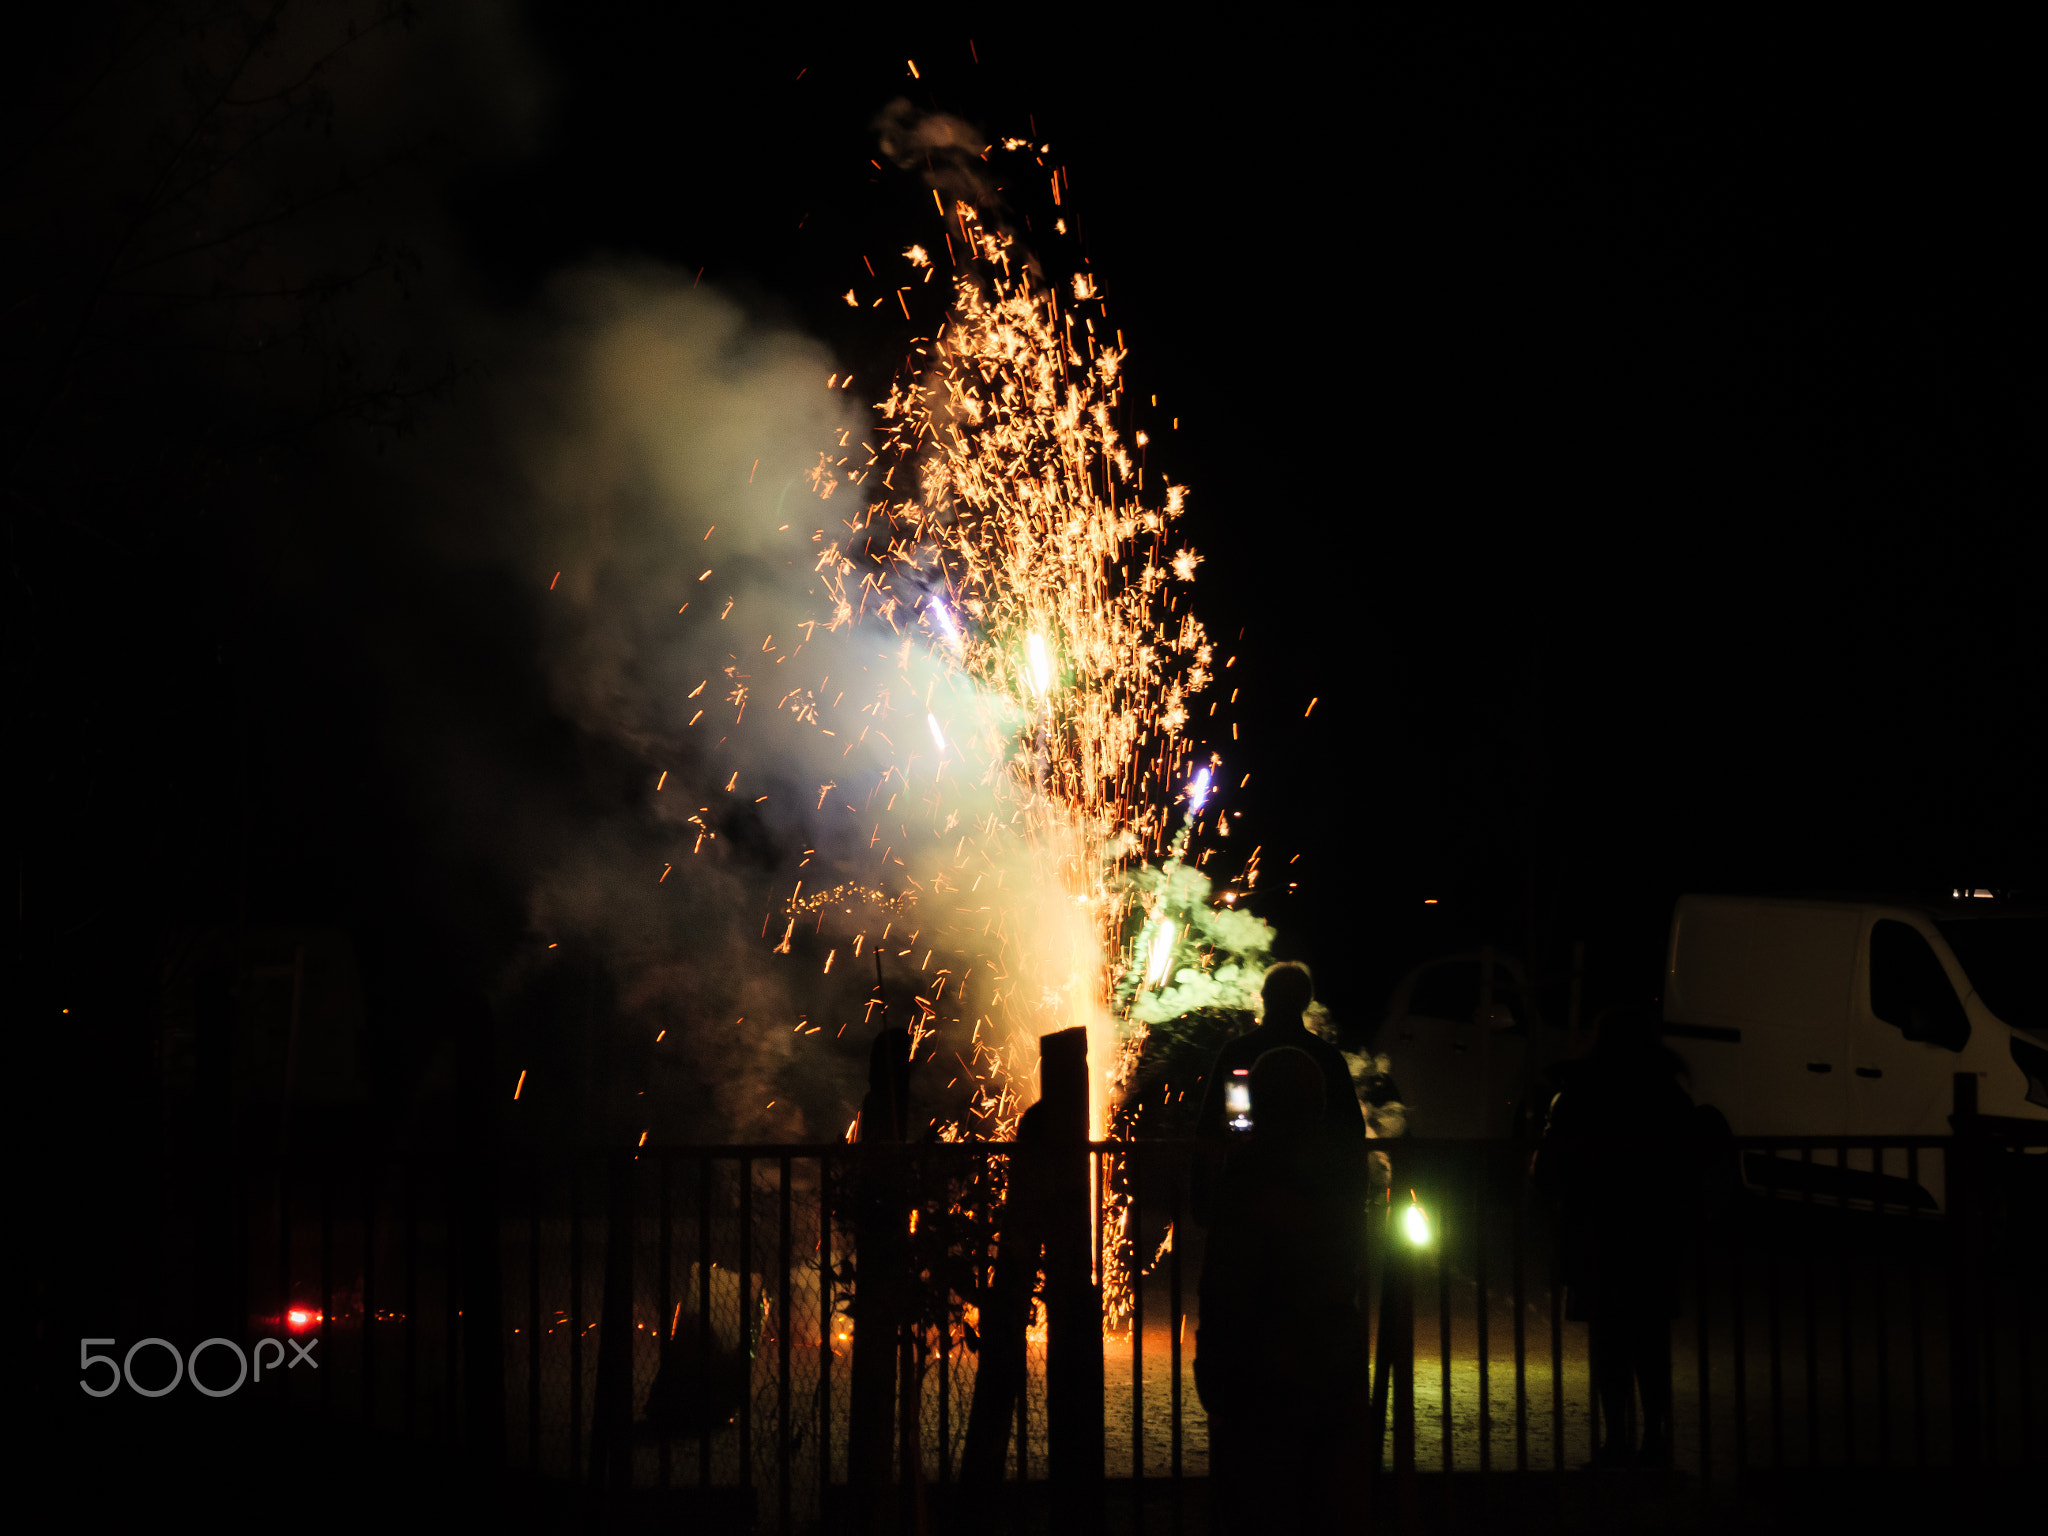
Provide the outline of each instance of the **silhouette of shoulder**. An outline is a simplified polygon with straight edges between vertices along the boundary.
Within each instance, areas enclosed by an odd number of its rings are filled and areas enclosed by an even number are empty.
[[[1234,1039],[1220,1049],[1208,1073],[1196,1135],[1213,1138],[1224,1134],[1223,1086],[1237,1069],[1250,1070],[1266,1052],[1287,1047],[1305,1052],[1316,1062],[1325,1080],[1325,1122],[1331,1130],[1364,1140],[1364,1116],[1351,1081],[1349,1065],[1340,1050],[1300,1025],[1266,1024]]]

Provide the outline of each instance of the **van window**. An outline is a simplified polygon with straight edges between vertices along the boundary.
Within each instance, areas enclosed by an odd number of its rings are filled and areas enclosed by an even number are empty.
[[[1472,1021],[1480,1004],[1480,968],[1477,962],[1461,961],[1430,967],[1416,981],[1408,1003],[1408,1014],[1466,1024]],[[1513,974],[1499,961],[1494,962],[1494,1007],[1507,1009],[1519,1026],[1522,1012],[1516,1005]]]
[[[1927,940],[1907,923],[1883,918],[1873,925],[1870,946],[1870,997],[1872,1010],[1879,1020],[1900,1030],[1906,1039],[1938,1045],[1959,1052],[1970,1037],[1967,1018],[1947,976]]]
[[[1478,963],[1466,961],[1434,966],[1424,971],[1415,984],[1408,1003],[1408,1014],[1462,1023],[1470,1022],[1479,1002],[1479,968]]]
[[[2048,1030],[2048,977],[2044,977],[2043,962],[2048,959],[2048,916],[2001,916],[1936,922],[1983,1003],[2007,1025]]]

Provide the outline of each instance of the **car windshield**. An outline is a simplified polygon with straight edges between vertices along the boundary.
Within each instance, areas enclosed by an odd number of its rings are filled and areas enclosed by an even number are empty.
[[[2042,961],[2048,954],[2048,916],[1997,916],[1980,918],[1940,920],[1936,924],[1968,976],[1980,999],[2007,1025],[2048,1030],[2048,984],[2044,984]]]

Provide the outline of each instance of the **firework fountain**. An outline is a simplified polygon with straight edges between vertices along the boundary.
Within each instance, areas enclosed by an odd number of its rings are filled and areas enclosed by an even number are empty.
[[[810,482],[849,532],[815,562],[829,606],[807,629],[885,634],[884,673],[844,731],[889,746],[867,811],[857,813],[836,782],[818,789],[863,821],[877,869],[807,896],[800,885],[783,904],[782,952],[805,917],[851,927],[852,949],[881,944],[916,967],[914,1050],[939,1033],[946,1013],[968,1030],[953,1058],[975,1089],[970,1113],[938,1132],[1008,1140],[1031,1098],[1038,1036],[1079,1025],[1089,1033],[1092,1134],[1107,1136],[1147,1027],[1198,1006],[1250,1006],[1272,934],[1184,859],[1213,798],[1222,761],[1194,744],[1188,728],[1196,700],[1217,673],[1213,644],[1185,601],[1200,558],[1173,537],[1185,496],[1180,486],[1145,487],[1143,431],[1127,444],[1117,428],[1125,352],[1088,274],[1056,290],[1014,240],[957,200],[946,213],[955,268],[951,309],[935,336],[913,340],[910,364],[878,403],[874,437],[819,456]],[[779,701],[816,725],[821,690],[799,689]],[[929,277],[932,257],[912,245],[903,260]],[[1238,878],[1245,889],[1258,879],[1256,849]],[[1113,1203],[1104,1214],[1115,1240],[1123,1224]]]
[[[1212,646],[1171,588],[1193,576],[1196,556],[1169,546],[1183,496],[1169,487],[1154,508],[1141,501],[1142,473],[1114,427],[1122,352],[1091,337],[1093,288],[1080,278],[1069,303],[1033,277],[1007,237],[984,230],[964,203],[952,215],[974,259],[956,279],[953,311],[935,339],[921,344],[922,375],[896,384],[878,408],[883,428],[863,463],[821,462],[815,482],[829,496],[842,469],[883,494],[864,506],[859,529],[867,568],[843,547],[824,559],[834,629],[873,614],[901,635],[899,681],[914,720],[901,769],[905,788],[919,787],[929,838],[953,845],[922,896],[939,953],[989,951],[987,1004],[973,1043],[991,1095],[980,1107],[1001,1136],[1022,1106],[1020,1049],[1051,1029],[1086,1026],[1099,1078],[1091,1095],[1094,1133],[1104,1135],[1131,1038],[1112,1009],[1130,967],[1131,865],[1164,849],[1171,815],[1167,788],[1189,767],[1188,706],[1211,677]],[[1149,976],[1161,979],[1171,965],[1173,929],[1155,913],[1143,936]]]
[[[1258,849],[1224,873],[1224,765],[1200,739],[1219,704],[1204,696],[1228,665],[1187,605],[1200,557],[1177,536],[1185,497],[1145,467],[1146,434],[1130,430],[1122,342],[1087,271],[1055,286],[1011,232],[969,201],[935,195],[944,236],[908,248],[848,302],[865,306],[944,282],[946,310],[862,413],[845,377],[799,339],[749,333],[737,311],[712,296],[655,290],[636,274],[599,274],[568,293],[578,328],[569,424],[541,445],[535,478],[578,519],[588,546],[563,578],[559,690],[590,729],[653,758],[650,897],[620,910],[579,864],[548,880],[536,900],[536,928],[589,933],[622,960],[625,1006],[644,1017],[657,1048],[680,1016],[694,1020],[690,1051],[727,1069],[721,1114],[796,1129],[806,1087],[859,1018],[857,998],[878,957],[886,969],[893,1021],[908,1024],[934,1136],[1008,1141],[1035,1097],[1039,1037],[1080,1025],[1089,1035],[1092,1134],[1113,1135],[1144,1036],[1200,1009],[1250,1007],[1272,933],[1234,905],[1258,878]],[[1105,1255],[1120,1252],[1122,1219],[1113,1199],[1105,1205]],[[671,922],[704,959],[676,965]],[[1115,1316],[1123,1258],[1105,1275]]]

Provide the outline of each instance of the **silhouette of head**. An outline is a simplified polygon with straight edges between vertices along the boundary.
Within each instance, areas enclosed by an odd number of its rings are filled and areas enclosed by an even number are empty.
[[[1254,1129],[1262,1136],[1291,1137],[1309,1132],[1320,1122],[1325,1091],[1322,1070],[1308,1053],[1290,1046],[1264,1052],[1254,1063],[1250,1078]]]
[[[1282,962],[1274,966],[1266,973],[1262,989],[1265,1018],[1269,1020],[1298,1020],[1313,999],[1312,979],[1308,967],[1298,962]]]

